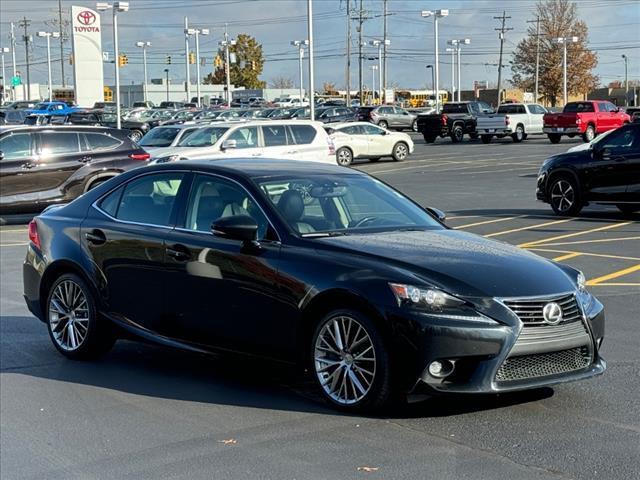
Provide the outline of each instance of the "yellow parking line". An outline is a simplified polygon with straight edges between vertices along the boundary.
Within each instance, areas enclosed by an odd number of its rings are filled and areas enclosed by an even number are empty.
[[[28,242],[23,242],[19,243],[14,243],[4,244],[0,244],[0,247],[4,247],[21,246],[27,245],[30,243]]]
[[[573,252],[563,255],[560,256],[552,259],[555,261],[562,261],[577,257],[582,255],[582,253],[578,252]]]
[[[630,267],[599,277],[587,281],[586,285],[597,285],[607,281],[608,280],[614,279],[640,270],[640,264]]]
[[[580,255],[612,259],[616,259],[636,261],[640,261],[640,257],[633,257],[613,255],[605,254],[601,254],[585,252],[575,252],[555,249],[539,248],[528,248],[528,250],[555,253],[561,253],[565,254],[574,253],[580,253]]]
[[[522,247],[527,247],[534,246],[542,244],[546,244],[553,241],[597,232],[621,227],[629,225],[634,222],[622,222],[620,223],[612,224],[592,229],[570,233],[549,238],[530,242],[526,242],[517,246]]]
[[[545,243],[544,245],[549,246],[553,246],[574,245],[583,244],[602,243],[620,241],[636,240],[640,240],[640,236],[636,236],[632,237],[621,237],[606,239],[587,240],[570,242]]]
[[[540,224],[535,224],[519,228],[502,231],[497,232],[485,235],[487,238],[523,231],[529,230],[533,229],[557,224],[569,222],[575,220],[572,218],[567,219],[557,220]]]
[[[482,225],[500,222],[511,220],[519,218],[525,217],[525,215],[518,215],[520,216],[515,216],[496,219],[477,222],[458,226],[454,227],[454,229],[460,229],[472,227]]]

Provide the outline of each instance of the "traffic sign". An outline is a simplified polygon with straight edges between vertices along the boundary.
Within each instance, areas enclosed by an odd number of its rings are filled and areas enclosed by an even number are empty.
[[[21,77],[19,76],[13,76],[11,79],[11,83],[13,87],[21,85]]]

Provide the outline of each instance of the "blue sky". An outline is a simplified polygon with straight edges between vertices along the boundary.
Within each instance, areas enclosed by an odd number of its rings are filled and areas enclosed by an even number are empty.
[[[163,75],[165,55],[172,54],[171,78],[176,82],[184,79],[184,37],[182,33],[183,17],[188,16],[192,25],[211,28],[212,35],[201,38],[201,56],[207,57],[207,66],[202,68],[203,74],[209,71],[226,21],[232,37],[240,33],[252,34],[263,45],[266,61],[262,79],[268,81],[279,76],[290,77],[297,83],[297,53],[290,44],[290,40],[307,38],[306,0],[130,0],[131,10],[120,17],[120,50],[128,55],[130,64],[121,70],[122,83],[140,82],[142,75],[142,53],[134,44],[138,40],[151,41],[153,45],[149,50],[149,76],[154,79]],[[420,18],[420,10],[446,8],[450,10],[450,16],[440,21],[441,81],[445,88],[450,84],[450,55],[443,53],[447,39],[469,37],[473,43],[462,52],[463,89],[470,89],[474,80],[497,81],[496,67],[487,65],[498,61],[499,40],[494,29],[499,23],[492,18],[504,10],[512,17],[507,24],[515,30],[508,32],[505,45],[506,59],[526,32],[526,21],[532,19],[535,2],[528,0],[495,1],[491,0],[388,0],[388,29],[391,42],[389,49],[389,81],[410,88],[424,88],[427,80],[425,66],[433,61],[433,20]],[[579,13],[589,27],[590,46],[600,55],[596,73],[606,82],[623,79],[624,71],[621,54],[626,53],[630,60],[629,78],[640,78],[640,0],[577,0]],[[330,80],[342,88],[345,84],[346,0],[314,0],[314,28],[316,63],[316,86]],[[32,20],[31,33],[46,28],[44,21],[57,15],[57,0],[0,0],[0,46],[8,46],[9,21],[17,22],[25,15]],[[363,7],[368,17],[363,26],[363,39],[367,41],[383,36],[383,0],[363,0]],[[46,82],[46,49],[44,39],[36,38],[32,52],[32,81]],[[112,51],[111,14],[103,15],[103,50]],[[24,44],[17,44],[17,67],[24,71]],[[63,8],[68,10],[71,5],[95,6],[95,2],[63,0]],[[352,57],[352,85],[357,85],[357,55]],[[105,83],[113,83],[113,66],[105,65]],[[365,85],[370,81],[372,60],[365,62]],[[56,61],[53,72],[54,84],[60,81],[60,66]],[[52,59],[59,59],[58,45],[52,48]],[[7,72],[11,69],[11,55],[6,55]],[[354,52],[358,41],[353,22]],[[71,80],[71,69],[66,62],[66,77]],[[70,41],[65,46],[65,58],[70,52]]]

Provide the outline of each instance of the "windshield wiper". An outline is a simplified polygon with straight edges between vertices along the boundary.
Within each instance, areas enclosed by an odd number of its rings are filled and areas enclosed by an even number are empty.
[[[302,234],[303,239],[304,238],[321,238],[326,237],[345,236],[349,234],[345,232],[332,231],[334,232],[322,232],[312,233]]]

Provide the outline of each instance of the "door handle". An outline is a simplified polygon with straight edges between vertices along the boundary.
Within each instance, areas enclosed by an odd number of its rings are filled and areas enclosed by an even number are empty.
[[[170,257],[177,261],[181,262],[189,260],[191,256],[186,247],[181,245],[174,245],[166,248],[166,254]]]
[[[95,245],[101,245],[106,243],[106,236],[101,230],[95,229],[91,231],[86,233],[85,232],[85,237],[88,243]]]
[[[26,170],[27,169],[31,169],[35,167],[37,165],[34,163],[29,162],[24,164],[23,165],[22,163],[21,168]]]
[[[85,156],[81,157],[78,161],[82,163],[86,163],[91,161],[92,159],[92,157],[87,155],[88,156]]]

